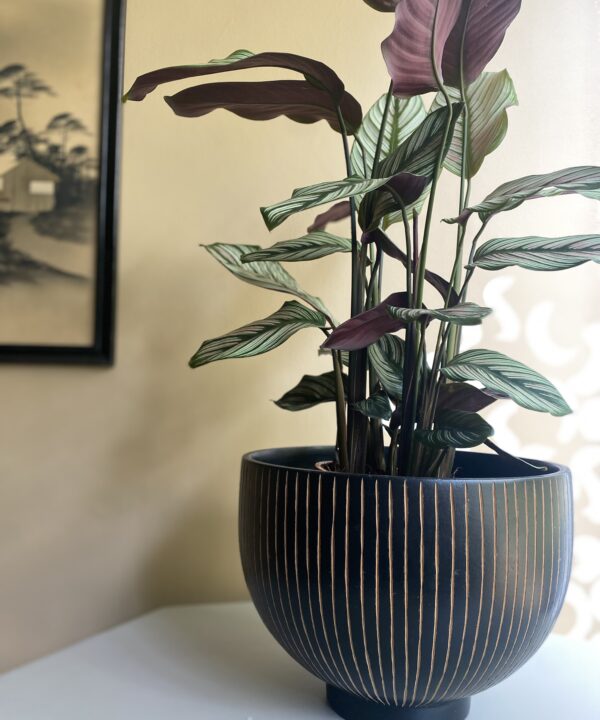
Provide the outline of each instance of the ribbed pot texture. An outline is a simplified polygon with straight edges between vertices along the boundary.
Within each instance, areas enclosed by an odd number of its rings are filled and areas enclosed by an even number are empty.
[[[313,463],[333,458],[332,448],[262,450],[243,457],[240,498],[240,547],[245,576],[254,604],[270,632],[296,661],[327,684],[329,704],[347,720],[461,720],[468,715],[469,697],[503,680],[521,666],[536,652],[552,629],[564,601],[571,565],[573,531],[571,478],[568,468],[554,465],[536,475],[516,476],[526,466],[489,454],[457,453],[456,476],[449,479],[410,478],[318,472]]]

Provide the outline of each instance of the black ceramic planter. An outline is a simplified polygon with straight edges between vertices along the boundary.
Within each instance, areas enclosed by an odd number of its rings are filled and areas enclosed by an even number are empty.
[[[572,492],[570,474],[566,467],[552,465],[546,473],[520,478],[513,462],[492,455],[457,453],[457,477],[446,480],[399,478],[323,473],[314,469],[315,461],[332,458],[331,447],[259,451],[243,457],[240,505],[240,546],[245,577],[254,602],[268,629],[293,658],[326,683],[329,705],[346,720],[463,720],[468,716],[470,697],[505,679],[534,654],[552,629],[564,599],[572,562]]]

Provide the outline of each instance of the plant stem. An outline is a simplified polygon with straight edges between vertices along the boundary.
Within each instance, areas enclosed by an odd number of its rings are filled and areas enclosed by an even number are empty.
[[[337,351],[332,352],[336,386],[336,403],[337,425],[337,442],[341,469],[346,471],[349,467],[349,462],[347,442],[347,430],[345,400],[345,392],[343,380],[343,368],[341,356],[341,352]]]
[[[389,110],[393,95],[393,81],[391,81],[388,90],[381,124],[376,147],[371,175],[372,179],[376,177],[376,172],[381,154]]]
[[[348,410],[347,444],[349,455],[349,470],[358,473],[364,472],[366,461],[366,440],[368,432],[368,419],[355,409],[355,404],[366,398],[367,368],[367,355],[365,350],[350,352],[349,363]],[[365,289],[364,276],[366,256],[363,248],[359,249],[356,216],[356,202],[351,197],[352,269],[351,317],[361,314],[364,306],[364,295]],[[337,114],[342,136],[347,176],[352,174],[351,155],[348,140],[348,135],[344,119],[341,110],[338,105]]]

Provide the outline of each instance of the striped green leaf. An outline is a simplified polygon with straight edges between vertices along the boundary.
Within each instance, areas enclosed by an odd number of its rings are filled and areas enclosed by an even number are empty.
[[[358,176],[352,176],[342,180],[325,182],[297,189],[293,193],[291,198],[261,209],[262,216],[269,230],[273,230],[294,214],[299,212],[343,199],[364,194],[384,185],[392,178],[388,177],[381,177],[369,180]]]
[[[497,213],[511,210],[523,204],[526,200],[572,194],[578,194],[596,200],[600,200],[600,166],[578,166],[542,175],[528,176],[503,184],[487,196],[483,202],[465,209],[461,215],[455,218],[445,220],[450,223],[466,223],[473,213],[478,213],[480,218],[484,222]]]
[[[401,172],[433,176],[442,144],[448,118],[448,111],[445,107],[429,114],[425,119],[399,147],[386,158],[381,161],[377,169],[377,175],[383,177],[395,176]],[[452,105],[451,131],[448,138],[446,152],[449,147],[454,127],[464,109],[462,103],[456,103]]]
[[[568,415],[572,411],[558,390],[551,382],[535,371],[523,364],[501,353],[489,350],[477,349],[467,351],[456,356],[441,372],[448,378],[457,381],[465,381],[474,380],[482,383],[485,387],[505,394],[518,404],[525,408],[558,416]]]
[[[454,410],[440,412],[436,419],[432,430],[417,430],[416,435],[419,441],[426,445],[437,449],[452,448],[472,448],[481,444],[494,434],[494,429],[477,413]]]
[[[367,399],[355,403],[354,408],[367,417],[386,421],[390,419],[392,414],[392,411],[388,397],[383,393],[377,393]]]
[[[387,393],[392,397],[398,399],[402,398],[404,350],[404,342],[398,337],[387,333],[375,343],[368,346],[368,358],[377,378]]]
[[[416,322],[431,319],[433,319],[458,325],[477,325],[492,312],[491,308],[479,306],[474,303],[465,303],[446,308],[432,310],[426,309],[402,308],[390,307],[388,311],[392,317],[407,322]]]
[[[508,238],[499,238],[487,241],[476,251],[472,265],[488,270],[496,270],[514,266],[537,271],[556,271],[572,268],[590,261],[600,264],[600,235],[578,235],[569,237],[553,238],[536,237]]]
[[[327,324],[327,320],[323,314],[307,307],[296,301],[288,301],[277,311],[266,318],[244,326],[221,337],[205,341],[189,362],[191,367],[199,367],[215,361],[233,358],[242,358],[260,355],[280,346],[301,329],[308,328],[324,328]]]
[[[204,246],[208,253],[236,277],[248,283],[266,289],[290,294],[305,300],[308,304],[327,315],[330,315],[327,309],[319,298],[311,295],[300,288],[295,280],[282,266],[275,262],[247,262],[243,259],[246,255],[262,250],[258,245],[216,243]]]
[[[442,145],[448,117],[448,110],[444,107],[428,115],[425,119],[400,146],[379,164],[377,174],[381,176],[395,176],[401,172],[424,176],[433,177]],[[362,228],[375,227],[381,218],[385,218],[384,227],[388,227],[397,222],[403,222],[402,213],[396,198],[384,189],[362,203],[360,216]],[[452,105],[452,119],[445,152],[449,149],[454,128],[462,112],[463,106],[460,102]],[[409,218],[415,211],[419,212],[425,202],[427,191],[419,199],[406,208]]]
[[[254,250],[243,256],[241,261],[245,264],[252,262],[266,262],[270,263],[274,261],[285,262],[294,262],[314,260],[336,253],[349,253],[352,249],[352,241],[347,238],[340,237],[324,231],[315,231],[299,238],[276,243],[271,248]]]
[[[322,403],[335,402],[336,398],[336,384],[335,373],[332,371],[321,375],[304,375],[298,384],[293,388],[284,394],[279,400],[275,401],[276,406],[289,411],[298,411],[311,408]],[[347,388],[347,375],[343,376],[345,390]]]
[[[428,116],[420,95],[408,99],[402,98],[392,98],[388,111],[381,148],[380,160],[385,159],[402,144],[423,121]],[[365,116],[356,137],[359,142],[355,141],[353,145],[351,156],[353,170],[356,175],[364,177],[371,177],[378,140],[386,103],[387,95],[383,95],[370,109]]]
[[[508,125],[508,116],[507,109],[518,104],[518,99],[510,74],[505,70],[497,73],[485,72],[470,85],[466,92],[466,105],[469,113],[467,153],[465,172],[465,177],[470,178],[474,177],[480,169],[486,157],[498,148],[506,136]],[[464,125],[464,113],[457,122],[449,151],[445,161],[445,167],[451,172],[460,177],[462,172],[462,156]],[[445,107],[444,96],[439,92],[432,105],[432,109]],[[450,87],[446,89],[452,101],[461,101],[460,91]]]

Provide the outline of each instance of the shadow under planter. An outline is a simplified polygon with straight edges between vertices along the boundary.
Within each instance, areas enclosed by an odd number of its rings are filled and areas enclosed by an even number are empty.
[[[453,479],[401,478],[319,472],[313,464],[333,457],[332,447],[262,450],[243,457],[240,499],[240,545],[245,578],[258,612],[271,633],[295,660],[327,684],[329,705],[346,720],[464,720],[469,713],[470,696],[495,685],[517,670],[537,651],[553,627],[563,603],[571,568],[573,530],[571,477],[568,468],[550,464],[546,471],[522,477],[522,464],[488,454],[458,452]]]

